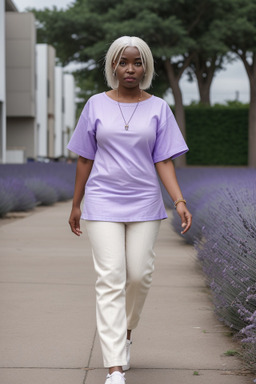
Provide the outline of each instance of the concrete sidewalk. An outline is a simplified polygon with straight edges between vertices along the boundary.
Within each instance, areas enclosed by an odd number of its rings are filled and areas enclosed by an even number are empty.
[[[9,223],[6,218],[0,228],[0,240],[1,248],[0,265],[1,297],[0,384],[104,384],[106,372],[102,365],[102,360],[95,322],[95,301],[94,284],[95,278],[89,245],[85,230],[81,238],[75,237],[70,231],[67,224],[71,203],[59,203],[52,207],[40,209],[24,218]],[[233,342],[228,330],[215,317],[208,290],[205,285],[204,278],[196,261],[193,247],[186,245],[180,237],[173,232],[168,219],[162,222],[161,230],[156,248],[157,256],[156,268],[152,287],[145,306],[139,327],[133,332],[132,359],[132,369],[126,373],[127,384],[167,384],[171,383],[192,384],[237,384],[252,383],[253,377],[243,370],[243,365],[237,357],[224,355],[229,350],[237,350],[238,346]]]

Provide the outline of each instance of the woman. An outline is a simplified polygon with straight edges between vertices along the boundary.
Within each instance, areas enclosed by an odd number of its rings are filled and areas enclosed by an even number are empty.
[[[154,67],[152,54],[147,44],[141,38],[125,36],[114,41],[107,52],[105,63],[105,76],[111,90],[91,97],[85,105],[74,133],[67,147],[78,155],[76,178],[72,209],[69,221],[72,232],[78,236],[82,233],[80,229],[80,217],[86,221],[86,227],[92,248],[95,270],[97,274],[96,291],[97,326],[103,355],[104,366],[110,368],[105,384],[123,384],[125,380],[123,371],[130,368],[130,356],[131,332],[138,324],[142,308],[151,283],[155,256],[153,249],[161,221],[167,217],[162,198],[157,176],[158,174],[172,199],[180,217],[184,233],[191,227],[191,217],[177,181],[172,159],[185,153],[188,149],[170,109],[165,101],[146,92],[145,89],[149,88],[154,74]],[[84,195],[84,207],[81,215],[80,205]]]

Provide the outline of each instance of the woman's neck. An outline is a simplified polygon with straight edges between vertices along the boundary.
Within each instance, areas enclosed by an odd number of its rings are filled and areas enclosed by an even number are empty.
[[[138,101],[138,99],[141,99],[143,91],[138,87],[132,88],[123,88],[119,87],[115,92],[116,92],[116,97],[118,101],[123,102],[131,102]]]
[[[106,93],[109,97],[116,101],[122,102],[125,103],[136,103],[140,100],[140,101],[144,101],[152,96],[148,93],[144,91],[139,88],[132,89],[128,89],[128,92],[124,91],[119,88],[117,91],[117,89],[108,91]]]

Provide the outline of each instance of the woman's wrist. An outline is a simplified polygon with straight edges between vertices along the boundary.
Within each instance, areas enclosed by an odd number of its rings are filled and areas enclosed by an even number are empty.
[[[72,206],[73,209],[80,208],[81,203],[79,202],[74,202],[73,201]]]
[[[176,209],[177,205],[180,203],[184,203],[186,206],[186,200],[182,197],[180,198],[176,200],[175,200],[173,204],[174,204],[174,208]]]

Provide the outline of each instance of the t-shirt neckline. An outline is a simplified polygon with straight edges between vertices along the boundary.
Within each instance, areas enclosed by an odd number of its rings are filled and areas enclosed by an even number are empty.
[[[116,104],[117,104],[118,102],[107,95],[106,92],[103,92],[103,95],[110,101]],[[137,102],[130,103],[126,103],[121,102],[118,103],[120,104],[124,106],[132,106],[137,104]],[[140,101],[140,105],[142,102],[143,104],[147,102],[148,102],[154,98],[154,95],[151,95],[149,98],[144,100]]]

